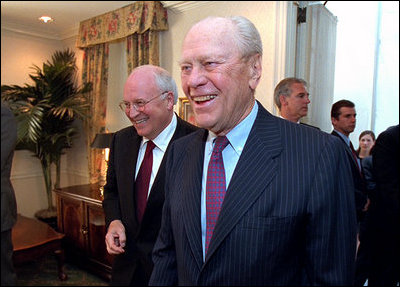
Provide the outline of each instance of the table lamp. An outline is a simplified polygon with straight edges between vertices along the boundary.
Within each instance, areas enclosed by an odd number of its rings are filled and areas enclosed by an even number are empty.
[[[101,169],[100,181],[99,181],[101,197],[103,198],[104,190],[104,186],[106,182],[106,174],[108,166],[109,148],[110,148],[112,139],[113,133],[98,133],[91,144],[91,148],[94,148],[103,149],[102,154],[104,155],[105,165],[105,169]]]

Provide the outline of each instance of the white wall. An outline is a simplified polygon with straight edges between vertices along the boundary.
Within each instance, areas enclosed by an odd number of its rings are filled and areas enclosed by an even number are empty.
[[[82,58],[82,52],[75,50],[75,38],[58,41],[35,37],[1,29],[1,85],[23,85],[26,83],[32,84],[28,75],[34,71],[30,68],[34,64],[42,68],[43,62],[50,60],[53,53],[58,50],[62,50],[68,47],[73,48],[76,52],[78,68],[81,68]],[[32,156],[33,154],[27,151],[15,151],[11,175],[11,180],[16,193],[17,205],[17,211],[23,215],[33,218],[35,212],[39,210],[47,207],[47,199],[41,165],[38,159]],[[64,186],[88,182],[86,150],[84,148],[84,140],[82,131],[74,142],[72,149],[66,150],[66,154],[61,157],[61,186]],[[53,172],[55,179],[55,168]],[[81,123],[75,123],[79,126]]]
[[[115,132],[132,124],[126,116],[124,112],[118,106],[119,102],[123,100],[123,88],[125,83],[128,76],[127,71],[127,66],[125,48],[126,50],[126,41],[120,40],[109,44],[109,69],[108,92],[107,99],[106,122],[106,129],[110,132]]]
[[[160,43],[162,43],[161,54],[161,66],[170,71],[177,83],[180,98],[185,96],[181,89],[180,69],[178,63],[181,51],[181,47],[185,34],[194,23],[208,16],[234,16],[238,15],[246,17],[253,22],[260,33],[263,44],[264,55],[263,58],[263,70],[261,80],[256,92],[256,97],[269,111],[273,112],[273,97],[275,65],[275,48],[277,35],[275,34],[276,26],[276,2],[272,1],[251,1],[247,2],[241,1],[221,1],[198,7],[183,13],[176,13],[169,11],[168,16],[169,30],[161,33]]]
[[[359,144],[358,137],[363,130],[373,130],[376,136],[388,127],[399,123],[399,1],[371,1],[362,3],[357,1],[329,1],[326,6],[338,19],[335,78],[334,102],[343,99],[348,99],[356,105],[357,119],[356,130],[349,136],[356,149]],[[380,25],[377,24],[380,19]]]

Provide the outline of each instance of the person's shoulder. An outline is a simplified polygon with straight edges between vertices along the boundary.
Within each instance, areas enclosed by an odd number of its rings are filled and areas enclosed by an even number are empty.
[[[176,146],[179,146],[178,149],[185,147],[183,146],[188,146],[202,141],[206,141],[208,133],[207,130],[202,128],[196,127],[195,131],[192,132],[185,135],[174,140],[173,144]]]
[[[136,129],[135,130],[134,126],[130,126],[123,128],[114,133],[114,137],[123,138],[127,136],[138,136]]]
[[[384,135],[392,135],[397,137],[398,139],[399,133],[399,125],[394,125],[396,126],[391,126],[387,128],[384,132],[381,133]]]
[[[368,156],[367,156],[363,158],[361,158],[361,164],[364,166],[371,166],[372,164],[372,156],[370,155]]]
[[[392,126],[388,128],[384,131],[380,133],[377,139],[373,148],[373,151],[379,147],[382,151],[381,147],[383,146],[387,146],[387,148],[394,149],[398,152],[398,147],[400,138],[399,135],[399,125],[395,125],[397,126]]]
[[[178,125],[180,128],[188,133],[190,133],[199,129],[200,128],[196,126],[187,121],[184,120],[178,116],[177,118],[178,122]]]
[[[11,110],[7,105],[3,104],[3,102],[1,102],[1,114],[3,118],[5,116],[12,117],[14,116]]]
[[[315,126],[300,122],[301,125],[312,128],[319,130],[320,130],[320,128]]]

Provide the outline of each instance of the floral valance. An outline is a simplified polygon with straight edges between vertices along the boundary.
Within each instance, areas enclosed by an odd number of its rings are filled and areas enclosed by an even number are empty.
[[[110,12],[91,18],[80,23],[79,33],[77,41],[77,47],[82,48],[123,38],[135,33],[139,33],[140,34],[148,30],[157,31],[168,30],[168,20],[167,11],[159,1],[138,1],[132,4]]]

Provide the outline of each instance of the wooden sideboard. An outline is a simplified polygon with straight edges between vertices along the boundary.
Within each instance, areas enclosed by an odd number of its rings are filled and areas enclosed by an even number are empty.
[[[111,269],[113,257],[107,253],[105,242],[106,227],[105,226],[105,218],[102,206],[102,197],[100,193],[100,186],[97,184],[88,184],[84,185],[76,185],[54,190],[56,195],[58,228],[65,236],[65,254],[67,259],[109,281],[111,277]]]

